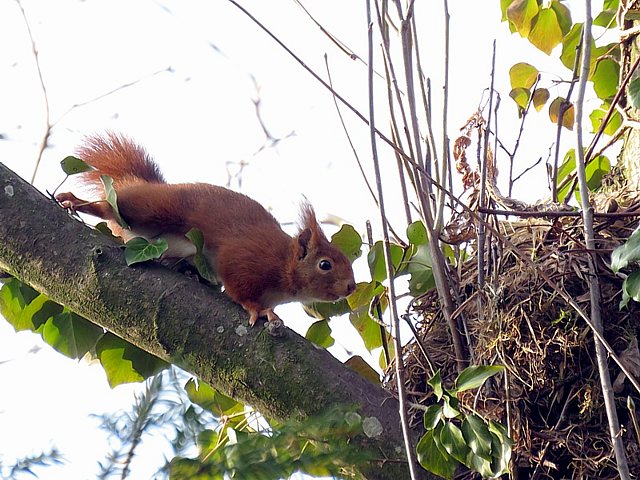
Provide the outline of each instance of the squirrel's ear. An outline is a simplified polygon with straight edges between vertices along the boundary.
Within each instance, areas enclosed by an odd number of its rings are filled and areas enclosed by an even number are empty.
[[[307,256],[308,250],[308,245],[310,241],[312,236],[312,232],[310,228],[305,228],[300,231],[296,238],[298,246],[298,259],[301,260]]]

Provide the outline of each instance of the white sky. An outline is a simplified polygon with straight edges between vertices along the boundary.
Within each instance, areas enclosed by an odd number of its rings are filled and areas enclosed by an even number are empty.
[[[282,222],[296,221],[298,203],[304,194],[322,215],[331,214],[342,217],[363,232],[366,218],[377,224],[377,214],[362,181],[329,94],[268,37],[227,1],[74,0],[23,0],[36,41],[49,100],[51,121],[56,123],[34,184],[42,190],[52,190],[63,178],[58,161],[71,153],[84,134],[112,129],[126,133],[148,148],[171,182],[198,181],[226,184],[226,162],[249,162],[242,176],[242,190],[269,207]],[[45,469],[39,478],[73,480],[93,477],[97,463],[107,451],[104,435],[97,434],[88,414],[128,407],[137,385],[109,389],[100,367],[70,361],[44,346],[33,353],[38,338],[27,332],[16,334],[6,323],[0,321],[0,363],[0,443],[0,451],[4,462],[55,443],[70,461],[63,469]],[[518,120],[508,93],[508,68],[522,59],[542,68],[561,70],[543,54],[508,32],[506,24],[500,24],[499,1],[450,0],[451,26],[451,57],[449,133],[452,138],[476,109],[485,88],[489,87],[492,39],[498,39],[496,88],[502,95],[501,127],[506,145],[512,145]],[[14,1],[0,0],[0,130],[0,160],[25,178],[30,179],[39,142],[45,129],[44,103],[24,22]],[[251,1],[241,2],[325,79],[324,57],[327,53],[335,87],[363,113],[367,113],[366,66],[347,58],[313,25],[293,0]],[[304,4],[329,31],[363,57],[367,57],[364,1],[308,0]],[[438,119],[442,81],[442,2],[416,2],[424,66],[433,83],[434,114]],[[553,139],[545,111],[528,119],[529,140],[523,143],[515,171],[523,170],[541,156],[545,157]],[[352,139],[372,179],[367,127],[342,107]],[[293,130],[296,135],[255,156],[265,139],[254,113],[255,88],[250,75],[259,83],[263,120],[274,136],[283,137]],[[544,166],[539,167],[536,181],[519,184],[515,196],[528,201],[545,195]],[[350,333],[347,319],[331,322],[341,345],[362,354],[361,342]],[[280,310],[288,325],[304,334],[310,322],[297,305]],[[138,80],[137,84],[67,113],[73,105],[83,103],[120,86]],[[384,130],[385,84],[379,80],[378,125]],[[392,176],[396,162],[388,149],[380,146],[386,174]],[[394,219],[400,210],[397,191],[389,186],[387,200]],[[130,478],[149,478],[149,471],[136,470]],[[333,354],[346,359],[345,348],[336,348]],[[366,268],[361,264],[359,280],[364,281]],[[565,137],[565,145],[572,146],[572,137]],[[532,130],[548,135],[548,142]]]

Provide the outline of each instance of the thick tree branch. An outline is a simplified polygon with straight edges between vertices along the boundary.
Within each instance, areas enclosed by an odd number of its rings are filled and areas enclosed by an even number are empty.
[[[408,467],[401,457],[403,443],[398,412],[398,402],[390,393],[373,384],[342,364],[323,349],[317,348],[289,329],[284,338],[273,338],[259,325],[245,332],[239,326],[248,324],[245,312],[225,296],[180,274],[151,263],[127,268],[121,249],[108,238],[72,219],[62,209],[0,163],[0,268],[39,291],[135,345],[163,359],[182,367],[226,394],[255,407],[266,415],[277,419],[302,418],[316,414],[336,405],[357,405],[362,417],[376,417],[382,424],[383,432],[378,438],[362,440],[363,446],[372,446],[379,454],[380,462],[373,462],[362,472],[372,479],[396,479],[408,477]]]

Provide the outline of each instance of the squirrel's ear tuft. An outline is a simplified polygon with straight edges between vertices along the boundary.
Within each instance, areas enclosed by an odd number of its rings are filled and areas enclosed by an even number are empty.
[[[306,201],[301,204],[300,209],[300,221],[302,229],[307,228],[313,230],[317,230],[318,226],[314,210],[312,206]]]

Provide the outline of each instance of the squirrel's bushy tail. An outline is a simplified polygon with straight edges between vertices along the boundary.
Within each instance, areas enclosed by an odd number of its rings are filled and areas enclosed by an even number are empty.
[[[101,175],[107,175],[113,178],[116,189],[125,185],[135,183],[167,183],[157,165],[151,158],[144,148],[140,146],[126,136],[109,131],[105,136],[97,135],[87,137],[84,142],[77,150],[78,157],[96,169],[82,174],[82,183],[89,188],[98,190],[102,189]]]

